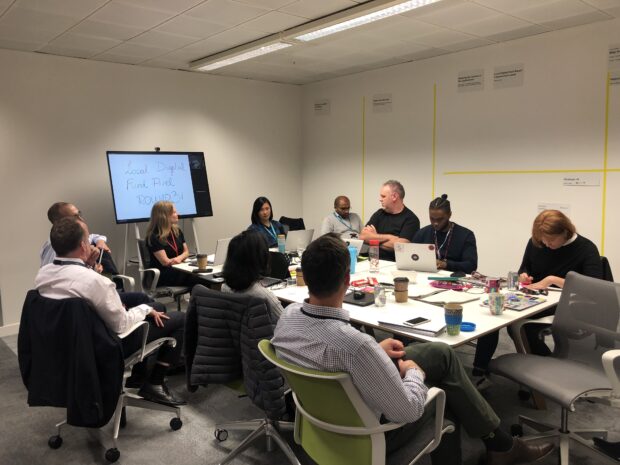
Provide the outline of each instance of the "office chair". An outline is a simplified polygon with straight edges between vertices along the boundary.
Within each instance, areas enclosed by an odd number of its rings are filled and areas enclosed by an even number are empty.
[[[268,339],[259,341],[259,349],[266,358],[280,369],[292,390],[296,409],[294,438],[318,465],[385,465],[386,458],[385,432],[404,426],[398,423],[380,423],[375,414],[366,404],[353,384],[349,375],[341,372],[325,372],[304,368],[283,360],[276,355],[274,347]],[[445,391],[434,387],[429,389],[425,406],[434,402],[435,413],[434,428],[422,432],[407,446],[407,452],[415,454],[413,460],[406,459],[409,465],[416,463],[422,456],[431,452],[439,445],[443,434],[453,432],[455,427],[449,423],[444,423]]]
[[[585,439],[599,436],[606,439],[607,433],[601,430],[569,431],[568,426],[568,413],[575,411],[575,403],[579,400],[585,398],[620,408],[620,334],[619,330],[620,314],[620,284],[588,277],[571,272],[567,276],[551,327],[555,345],[553,355],[548,357],[520,353],[503,355],[491,361],[489,368],[491,372],[508,378],[538,392],[561,407],[560,428],[522,416],[519,417],[519,425],[528,425],[540,433],[535,438],[559,436],[561,465],[569,465],[569,440],[572,439],[587,447],[597,451],[601,457],[610,458],[596,449]]]
[[[212,383],[225,384],[239,392],[244,392],[256,406],[264,411],[264,416],[258,419],[229,422],[216,425],[215,436],[218,441],[226,441],[229,430],[251,431],[248,436],[221,461],[220,465],[228,463],[258,439],[265,437],[268,451],[272,450],[274,441],[293,465],[300,465],[294,453],[286,441],[279,433],[284,430],[292,431],[294,424],[280,420],[286,415],[285,390],[284,380],[278,370],[261,355],[257,346],[260,339],[274,335],[271,318],[264,300],[243,294],[222,293],[197,284],[193,290],[186,316],[185,345],[185,357],[187,370],[188,390],[195,391],[198,386]]]
[[[180,408],[155,403],[123,390],[125,379],[130,375],[132,367],[157,350],[164,344],[175,344],[174,338],[160,338],[147,344],[149,324],[145,321],[139,322],[122,334],[117,335],[110,331],[95,311],[82,298],[52,299],[43,297],[35,290],[30,290],[27,295],[22,312],[18,340],[18,358],[23,381],[28,390],[28,402],[30,406],[49,406],[66,408],[66,420],[56,424],[57,434],[49,438],[48,444],[53,450],[62,446],[61,428],[66,424],[94,428],[103,427],[113,418],[113,446],[105,451],[106,461],[115,462],[120,458],[117,441],[120,427],[125,423],[124,407],[133,406],[153,410],[171,412],[177,415],[169,422],[173,431],[181,428]],[[121,340],[137,330],[142,330],[142,347],[134,353],[124,357]]]
[[[150,259],[150,255],[145,239],[137,239],[138,261],[142,287],[145,293],[154,299],[165,297],[171,297],[177,302],[177,310],[181,311],[181,302],[182,296],[191,292],[191,288],[186,286],[157,286],[160,274],[160,270],[151,266]]]
[[[288,226],[288,230],[293,231],[298,230],[302,230],[306,229],[305,226],[303,218],[290,218],[283,216],[282,215],[278,221],[284,225]]]

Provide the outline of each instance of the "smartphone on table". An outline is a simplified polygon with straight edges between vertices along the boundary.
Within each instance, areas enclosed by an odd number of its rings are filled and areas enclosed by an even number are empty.
[[[422,317],[417,317],[403,322],[403,325],[411,327],[413,327],[429,322],[430,320],[426,318]]]

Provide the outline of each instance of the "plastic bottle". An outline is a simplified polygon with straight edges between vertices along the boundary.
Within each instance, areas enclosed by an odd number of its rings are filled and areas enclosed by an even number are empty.
[[[369,243],[368,255],[370,264],[369,267],[369,271],[372,273],[379,273],[379,240],[370,240]]]
[[[285,235],[283,234],[281,234],[277,236],[277,241],[278,251],[281,253],[285,253]]]

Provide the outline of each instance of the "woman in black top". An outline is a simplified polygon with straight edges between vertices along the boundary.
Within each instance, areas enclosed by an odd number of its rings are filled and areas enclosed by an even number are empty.
[[[278,235],[286,235],[285,230],[283,225],[279,222],[273,219],[273,212],[271,203],[267,197],[258,197],[254,202],[251,215],[252,224],[248,228],[248,230],[256,231],[260,233],[267,243],[268,247],[278,247],[277,239]]]
[[[451,221],[451,211],[450,202],[447,195],[443,194],[432,201],[429,206],[429,218],[431,224],[419,230],[415,235],[412,241],[413,243],[434,244],[435,248],[438,268],[453,271],[460,271],[466,273],[470,273],[477,269],[477,250],[475,237],[472,231]]]
[[[151,266],[160,269],[160,275],[157,286],[183,286],[192,284],[191,275],[172,269],[172,265],[182,263],[190,254],[182,232],[178,225],[179,218],[174,203],[167,201],[160,201],[153,204],[150,221],[146,232]]]
[[[545,210],[535,218],[532,229],[532,235],[527,244],[519,271],[519,281],[532,289],[545,289],[552,286],[562,288],[567,274],[572,271],[591,277],[602,279],[602,267],[601,260],[597,247],[588,239],[577,234],[576,229],[568,217],[558,210]],[[478,339],[474,363],[474,376],[482,376],[486,370],[498,343],[498,332],[494,332]],[[550,355],[550,348],[538,337],[543,325],[523,325],[525,334],[531,353],[538,355]],[[555,312],[555,307],[536,315],[535,318],[551,315]]]

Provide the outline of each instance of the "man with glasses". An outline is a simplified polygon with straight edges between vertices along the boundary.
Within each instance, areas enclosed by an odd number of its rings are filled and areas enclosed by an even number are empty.
[[[350,201],[348,197],[341,195],[334,200],[334,212],[324,218],[321,229],[321,235],[329,233],[335,233],[344,238],[357,238],[361,228],[361,218],[355,213],[350,213]]]

